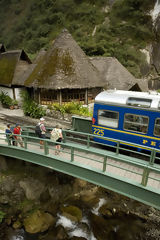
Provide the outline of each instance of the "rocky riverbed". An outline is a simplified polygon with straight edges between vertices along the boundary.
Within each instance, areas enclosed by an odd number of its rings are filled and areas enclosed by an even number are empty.
[[[72,239],[91,240],[118,239],[156,240],[160,239],[160,211],[125,197],[89,183],[57,172],[52,170],[11,158],[5,158],[1,156],[0,161],[0,219],[2,222],[0,225],[0,239],[9,240],[17,239],[24,240],[32,240],[36,239],[53,240]],[[7,121],[14,123],[19,122],[22,124],[33,125],[38,121],[18,115],[18,112],[14,115],[11,109],[12,115],[0,112],[0,117],[1,121],[0,128],[3,132]],[[50,118],[46,118],[46,124],[49,126],[54,126],[55,119]],[[65,121],[60,120],[62,126],[67,128],[70,123]]]
[[[12,240],[8,237],[14,235],[16,231],[21,231],[25,237],[21,238],[25,240],[40,239],[48,240],[73,239],[94,240],[117,239],[142,239],[155,240],[159,239],[160,229],[159,231],[160,217],[160,212],[152,208],[130,199],[97,186],[81,180],[56,172],[52,170],[11,158],[5,158],[1,156],[0,163],[1,170],[0,173],[0,213],[6,213],[1,224],[0,239]]]

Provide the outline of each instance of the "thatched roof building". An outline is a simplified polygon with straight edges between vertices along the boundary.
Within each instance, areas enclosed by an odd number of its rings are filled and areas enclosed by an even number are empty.
[[[0,55],[0,85],[3,86],[8,86],[17,85],[23,86],[23,82],[21,78],[24,73],[28,68],[29,64],[31,64],[31,62],[26,53],[22,50],[13,50],[15,51],[10,51],[2,52]]]
[[[101,77],[101,81],[103,82],[103,87],[106,89],[129,90],[134,90],[143,91],[141,88],[140,84],[139,86],[139,81],[119,62],[116,58],[110,57],[90,57],[90,60],[94,66],[98,69]]]
[[[32,88],[37,89],[38,95],[38,99],[40,99],[41,103],[51,102],[52,100],[60,102],[72,101],[74,100],[83,101],[87,103],[90,97],[90,100],[94,99],[95,95],[102,89],[103,84],[99,76],[99,73],[97,69],[90,61],[83,51],[78,45],[69,32],[66,29],[57,37],[52,46],[47,52],[43,51],[40,53],[35,62],[28,71],[32,73],[24,76],[24,86]]]
[[[88,58],[72,37],[70,33],[65,29],[59,36],[54,42],[52,47],[44,54],[43,54],[36,60],[37,64],[32,73],[29,77],[25,82],[25,86],[29,87],[33,87],[53,89],[62,89],[85,88],[98,87],[102,86],[97,69],[91,64]]]

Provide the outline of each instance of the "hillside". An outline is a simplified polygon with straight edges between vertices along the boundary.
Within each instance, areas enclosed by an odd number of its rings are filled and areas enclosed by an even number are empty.
[[[115,57],[132,73],[138,78],[149,73],[145,70],[147,65],[145,54],[141,51],[144,49],[150,44],[158,38],[153,28],[153,24],[150,12],[154,7],[156,0],[151,1],[149,0],[95,0],[44,0],[0,0],[0,43],[3,43],[7,49],[15,49],[22,48],[28,53],[30,57],[34,58],[37,52],[42,48],[47,48],[54,40],[56,36],[60,33],[63,28],[67,28],[74,38],[85,52],[88,56],[110,56]]]

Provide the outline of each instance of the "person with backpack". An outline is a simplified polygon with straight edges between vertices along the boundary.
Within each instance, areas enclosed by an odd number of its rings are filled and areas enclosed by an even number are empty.
[[[61,147],[62,146],[57,143],[62,142],[62,136],[63,138],[62,133],[62,129],[58,126],[60,125],[56,125],[51,132],[51,140],[56,141],[57,142],[56,146],[55,155],[59,155]]]
[[[10,146],[12,143],[12,145],[16,145],[15,144],[13,133],[13,129],[11,128],[11,124],[7,124],[7,127],[5,131],[6,135],[6,138]]]
[[[45,139],[46,137],[45,133],[46,135],[46,129],[44,123],[45,119],[43,117],[39,119],[41,120],[40,121],[37,125],[35,129],[36,136],[40,138]],[[40,148],[43,148],[44,142],[43,140],[40,140],[40,146],[41,144]]]

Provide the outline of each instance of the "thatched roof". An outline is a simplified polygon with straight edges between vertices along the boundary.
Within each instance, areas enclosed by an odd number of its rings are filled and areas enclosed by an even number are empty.
[[[6,51],[6,50],[3,44],[0,43],[0,53],[2,53]]]
[[[102,86],[99,75],[98,71],[95,66],[94,67],[88,58],[72,37],[70,33],[66,30],[63,30],[61,34],[57,37],[52,46],[46,53],[41,55],[36,61],[36,65],[37,64],[32,73],[25,81],[24,85],[30,87],[47,88],[51,89],[76,88],[85,88],[98,87]]]
[[[118,90],[129,90],[132,86],[136,84],[136,80],[134,76],[115,58],[111,57],[90,57],[90,60],[95,67],[99,70],[101,76],[101,80],[105,89],[114,89],[116,88]]]
[[[142,79],[136,79],[136,81],[141,91],[146,92],[150,91],[149,90],[148,85],[148,80],[144,78]]]
[[[18,67],[18,62],[19,64],[20,60],[26,62],[30,64],[31,62],[26,53],[22,50],[16,50],[12,51],[8,51],[0,54],[0,85],[8,86],[15,85],[23,85],[23,84],[19,78],[24,72],[24,70],[22,66],[19,70],[20,71],[17,71]]]

